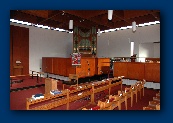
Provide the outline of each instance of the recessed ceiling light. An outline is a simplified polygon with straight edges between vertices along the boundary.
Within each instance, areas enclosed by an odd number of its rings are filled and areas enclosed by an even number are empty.
[[[38,28],[43,28],[47,29],[56,30],[64,32],[66,31],[63,29],[55,28],[47,26],[40,25],[26,22],[21,21],[13,19],[10,19],[10,22],[21,24],[31,26],[40,27]],[[117,28],[113,29],[109,29],[104,31],[100,31],[100,33],[102,33],[114,31],[126,29],[132,28],[132,26],[129,26],[125,27]],[[135,26],[137,27],[147,26],[150,25],[158,24],[161,22],[159,21],[154,21],[156,22],[152,22],[141,24]],[[84,21],[84,18],[83,20],[79,20],[80,22]],[[70,32],[68,33],[72,33],[74,32]]]

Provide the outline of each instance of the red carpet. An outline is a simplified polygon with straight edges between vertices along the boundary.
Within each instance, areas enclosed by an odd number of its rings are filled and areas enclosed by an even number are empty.
[[[10,85],[10,90],[13,89],[26,87],[38,85],[44,84],[44,78],[38,78],[38,81],[36,77],[35,76],[32,80],[31,76],[26,76],[28,77],[22,77],[12,78],[14,79],[23,80],[23,82],[19,83],[13,83],[11,88],[11,86]]]

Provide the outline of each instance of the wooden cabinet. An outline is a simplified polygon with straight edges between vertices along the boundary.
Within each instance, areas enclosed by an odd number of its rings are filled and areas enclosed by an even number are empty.
[[[57,88],[57,80],[52,79],[48,78],[46,78],[45,81],[45,94],[49,94],[51,90],[56,90]]]

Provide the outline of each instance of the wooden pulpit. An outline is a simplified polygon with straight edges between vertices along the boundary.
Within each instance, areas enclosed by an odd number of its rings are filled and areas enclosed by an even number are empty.
[[[45,94],[50,94],[51,89],[52,90],[56,90],[57,88],[57,80],[52,79],[48,78],[46,78],[45,81]]]

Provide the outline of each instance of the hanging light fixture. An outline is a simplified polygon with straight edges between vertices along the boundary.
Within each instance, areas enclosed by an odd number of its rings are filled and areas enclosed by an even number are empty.
[[[69,20],[69,28],[72,32],[73,28],[73,20]]]
[[[98,36],[100,36],[100,29],[98,29]]]
[[[135,32],[136,30],[136,22],[134,22],[136,21],[132,22],[132,31]]]
[[[108,20],[111,21],[112,19],[113,14],[113,10],[108,10]]]

